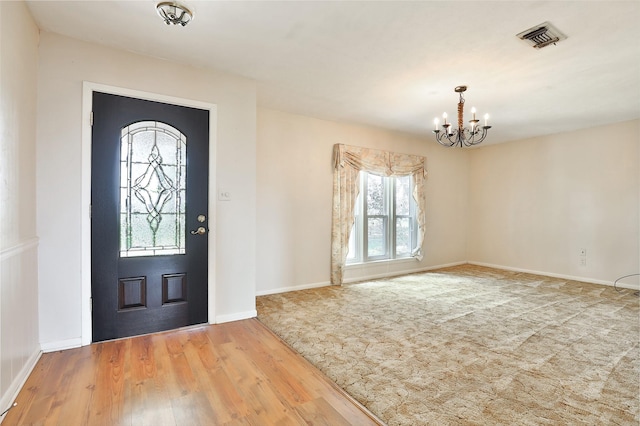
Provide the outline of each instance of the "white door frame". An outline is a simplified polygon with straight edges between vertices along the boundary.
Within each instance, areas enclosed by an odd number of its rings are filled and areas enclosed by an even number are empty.
[[[216,162],[217,108],[215,104],[107,85],[84,81],[83,86],[82,113],[82,136],[81,159],[82,166],[81,181],[81,343],[84,347],[92,342],[91,285],[91,220],[90,215],[91,193],[91,116],[93,96],[94,91],[183,106],[197,108],[209,111],[209,200],[208,206],[209,226],[212,231],[208,235],[208,323],[215,324],[215,279],[216,199],[216,174],[214,169]]]

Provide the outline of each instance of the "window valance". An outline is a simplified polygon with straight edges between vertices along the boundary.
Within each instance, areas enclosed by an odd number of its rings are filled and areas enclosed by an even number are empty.
[[[363,170],[372,173],[385,176],[401,176],[412,175],[421,171],[426,178],[426,158],[422,156],[404,154],[387,151],[340,144],[335,144],[333,153],[334,159],[334,169],[349,167],[359,171]]]

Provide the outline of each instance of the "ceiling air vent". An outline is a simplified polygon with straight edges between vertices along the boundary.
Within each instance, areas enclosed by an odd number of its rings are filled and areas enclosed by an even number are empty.
[[[539,49],[553,44],[555,45],[558,41],[566,39],[568,37],[562,33],[549,22],[544,22],[544,23],[537,25],[518,34],[517,37],[530,43],[535,48]]]

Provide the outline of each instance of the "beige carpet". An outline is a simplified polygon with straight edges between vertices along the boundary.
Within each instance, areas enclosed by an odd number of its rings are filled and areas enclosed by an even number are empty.
[[[640,301],[629,289],[619,293],[610,287],[467,265],[436,271],[337,287],[330,287],[257,297],[258,318],[356,399],[390,425],[639,425],[640,418]]]

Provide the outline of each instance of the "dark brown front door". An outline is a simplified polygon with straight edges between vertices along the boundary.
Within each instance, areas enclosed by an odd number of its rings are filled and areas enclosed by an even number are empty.
[[[93,342],[159,331],[207,322],[208,170],[209,111],[95,92],[93,98],[91,220],[92,322]]]

